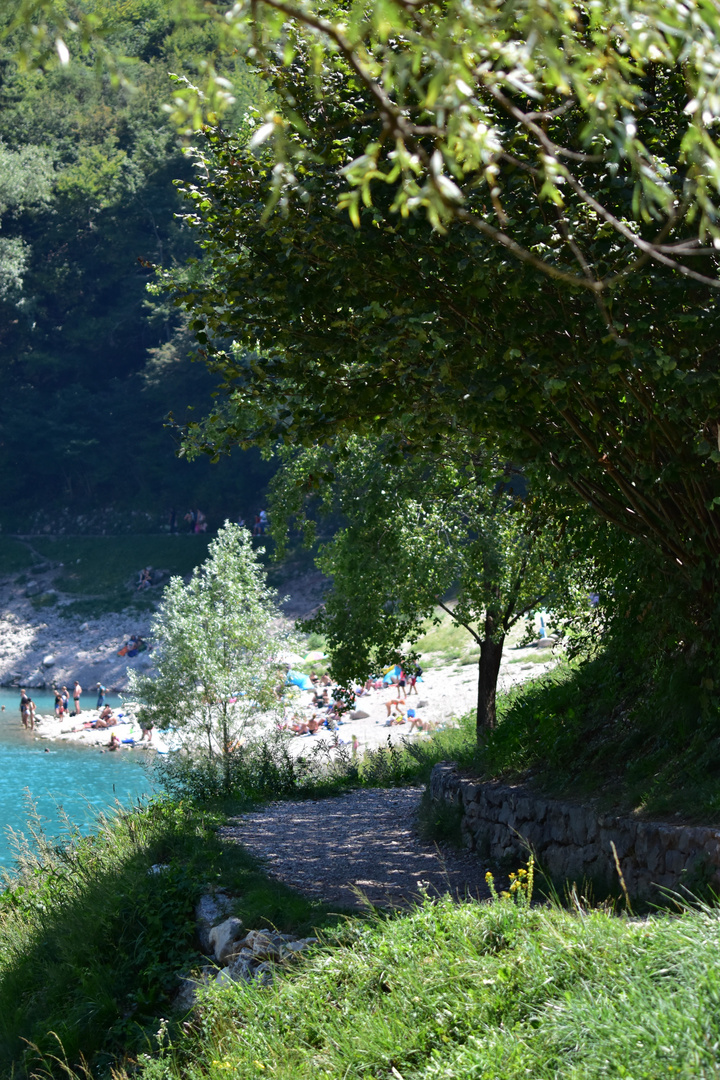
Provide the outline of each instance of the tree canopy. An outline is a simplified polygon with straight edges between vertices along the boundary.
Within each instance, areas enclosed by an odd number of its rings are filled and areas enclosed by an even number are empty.
[[[473,636],[479,649],[477,727],[480,738],[496,723],[496,687],[505,636],[538,608],[550,607],[558,628],[589,603],[589,592],[598,582],[589,554],[576,543],[580,530],[574,506],[560,505],[551,493],[528,489],[527,478],[499,459],[490,445],[473,446],[461,438],[447,439],[441,454],[412,454],[390,464],[383,441],[353,437],[331,450],[318,446],[294,455],[273,481],[273,532],[282,534],[289,523],[302,524],[311,542],[318,510],[340,522],[331,539],[321,544],[317,564],[331,578],[332,588],[311,627],[326,635],[334,676],[344,685],[365,681],[369,675],[397,662],[411,669],[417,660],[413,645],[440,608]]]
[[[516,257],[459,215],[446,216],[440,229],[418,208],[399,215],[394,206],[401,178],[376,188],[371,205],[359,209],[359,229],[339,208],[347,188],[347,167],[371,137],[381,138],[383,123],[362,85],[331,59],[318,75],[297,51],[291,64],[272,68],[272,87],[281,100],[290,98],[298,150],[295,172],[274,212],[267,211],[278,169],[261,149],[218,131],[210,131],[198,181],[185,189],[193,207],[187,219],[204,232],[205,264],[185,280],[172,281],[213,369],[225,377],[226,399],[190,437],[213,452],[226,441],[325,440],[344,430],[394,432],[398,441],[433,449],[449,428],[479,437],[488,429],[500,435],[508,456],[546,468],[609,521],[650,545],[698,624],[716,615],[714,572],[720,544],[714,499],[718,498],[718,321],[715,289],[648,257],[626,274],[630,250],[611,225],[572,192],[561,206],[537,190],[534,176],[517,166],[503,189],[502,206],[516,237],[568,271],[579,243],[588,264],[613,268],[617,278],[605,297]],[[584,163],[585,183],[642,233],[646,228],[642,199],[632,219],[638,181],[631,162],[614,170],[612,145],[600,162]],[[659,152],[678,155],[678,121],[688,93],[680,81],[665,77],[658,108],[644,113]],[[546,122],[566,144],[584,140],[582,104],[571,99],[568,108]],[[480,170],[465,173],[463,205],[499,220]],[[669,230],[676,237],[692,232],[685,217]]]
[[[191,469],[175,457],[178,445],[162,422],[170,410],[183,419],[188,406],[209,407],[214,380],[201,365],[191,365],[192,342],[176,312],[146,292],[154,264],[179,265],[192,253],[194,241],[175,216],[181,205],[172,180],[191,176],[183,143],[164,109],[175,87],[168,73],[194,77],[214,59],[219,33],[212,21],[192,20],[161,0],[129,0],[120,4],[100,0],[62,4],[45,38],[49,51],[37,54],[43,32],[23,36],[23,11],[38,19],[49,7],[12,0],[0,10],[0,356],[4,391],[0,405],[0,515],[4,528],[23,528],[22,515],[27,509],[117,504],[146,510],[194,500],[216,517],[252,507],[270,472],[255,454],[247,457],[244,471],[236,459],[214,470],[201,461]],[[262,103],[263,89],[240,59],[227,56],[216,66],[234,76],[236,103],[225,119],[231,130],[251,103]],[[70,31],[71,60],[64,65],[54,44],[66,21],[86,27],[86,49]]]

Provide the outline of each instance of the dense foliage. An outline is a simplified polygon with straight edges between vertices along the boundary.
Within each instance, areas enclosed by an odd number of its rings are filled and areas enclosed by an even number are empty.
[[[213,58],[218,34],[211,24],[179,17],[163,0],[134,0],[64,5],[65,17],[91,17],[102,24],[102,39],[68,65],[17,66],[23,38],[11,21],[22,5],[14,0],[0,11],[0,360],[4,383],[0,408],[0,505],[14,507],[15,515],[3,513],[3,526],[23,530],[22,511],[40,506],[117,504],[155,510],[195,503],[218,514],[249,511],[269,472],[255,454],[213,471],[205,461],[191,469],[174,457],[179,445],[162,423],[170,409],[183,417],[188,406],[208,404],[213,381],[202,366],[189,363],[192,342],[176,317],[160,303],[150,303],[146,288],[154,264],[173,265],[188,257],[195,241],[177,220],[178,198],[172,181],[191,175],[182,145],[163,108],[174,92],[169,72],[192,75]],[[236,103],[227,119],[231,129],[262,92],[240,61],[224,61],[236,84]]]
[[[716,564],[720,551],[717,510],[718,327],[713,214],[715,148],[711,106],[702,114],[715,58],[711,29],[698,12],[675,29],[652,21],[653,5],[638,5],[637,26],[611,5],[602,18],[592,5],[572,15],[550,4],[545,18],[529,3],[477,10],[454,4],[435,22],[414,6],[399,17],[404,31],[395,35],[378,10],[357,31],[356,45],[346,52],[329,23],[320,28],[330,46],[316,68],[312,44],[290,33],[287,52],[266,52],[264,72],[285,107],[282,119],[259,128],[248,146],[219,131],[209,134],[199,180],[188,187],[191,223],[204,231],[208,277],[175,282],[212,366],[226,378],[226,398],[190,439],[211,451],[235,441],[328,441],[346,430],[391,434],[399,445],[435,450],[449,428],[477,440],[489,429],[498,435],[509,459],[545,469],[604,519],[651,549],[647,592],[675,596],[674,645],[708,645],[719,619]],[[298,7],[296,22],[309,27],[313,16]],[[275,154],[261,146],[279,131]],[[450,48],[453,26],[464,49]]]
[[[332,580],[332,589],[311,627],[325,635],[335,677],[343,684],[362,683],[371,674],[397,662],[412,669],[418,657],[413,647],[439,606],[464,627],[479,646],[477,720],[478,737],[496,725],[496,683],[506,635],[529,614],[542,607],[551,608],[558,629],[580,609],[589,609],[590,585],[595,585],[597,570],[586,553],[576,507],[560,504],[534,485],[529,492],[527,478],[498,459],[491,446],[473,446],[459,437],[447,440],[440,454],[411,454],[389,465],[384,442],[353,437],[334,451],[316,447],[294,455],[273,481],[273,530],[279,532],[294,518],[312,539],[319,491],[321,513],[338,515],[339,528],[320,548],[317,564]]]

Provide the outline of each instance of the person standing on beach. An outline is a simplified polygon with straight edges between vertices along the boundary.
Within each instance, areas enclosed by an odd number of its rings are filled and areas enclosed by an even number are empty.
[[[99,710],[104,707],[105,701],[104,696],[108,689],[99,682],[97,686],[98,695],[96,708]]]
[[[74,685],[73,696],[75,708],[74,716],[80,715],[81,711],[80,698],[82,692],[82,688],[79,682],[75,680]]]
[[[63,710],[66,715],[69,711],[68,707],[69,703],[69,692],[66,686],[63,686],[61,690],[61,695],[63,706]]]

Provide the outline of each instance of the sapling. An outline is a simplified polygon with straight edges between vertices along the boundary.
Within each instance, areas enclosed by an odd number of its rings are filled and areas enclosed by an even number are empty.
[[[209,546],[209,558],[195,570],[187,583],[177,576],[170,580],[151,628],[156,644],[156,675],[130,674],[130,691],[141,705],[140,720],[163,729],[173,728],[191,751],[222,756],[226,787],[229,783],[230,753],[257,728],[262,715],[278,704],[277,685],[281,678],[279,655],[288,637],[279,627],[279,613],[274,592],[270,589],[248,530],[227,522]]]

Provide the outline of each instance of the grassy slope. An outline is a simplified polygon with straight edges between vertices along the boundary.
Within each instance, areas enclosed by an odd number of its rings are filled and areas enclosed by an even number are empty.
[[[551,794],[585,800],[591,797],[604,807],[656,817],[720,824],[720,703],[714,691],[704,687],[683,658],[667,658],[651,667],[630,651],[609,647],[593,660],[580,665],[563,664],[552,673],[503,697],[500,723],[481,756],[479,767],[485,774],[521,780],[531,775],[534,784]]]
[[[553,907],[529,909],[509,898],[485,904],[426,901],[408,914],[385,921],[352,922],[296,974],[267,989],[239,987],[210,992],[200,1020],[174,1050],[147,1064],[140,1076],[196,1080],[271,1076],[280,1080],[352,1080],[486,1080],[599,1078],[717,1077],[720,1019],[718,1015],[720,920],[716,911],[700,911],[636,922],[599,911],[572,914]]]
[[[302,934],[337,921],[326,909],[271,881],[239,846],[221,841],[216,834],[224,815],[166,800],[133,814],[123,813],[102,825],[96,838],[79,838],[60,851],[47,845],[40,860],[25,859],[24,873],[0,897],[0,1076],[20,1075],[37,1063],[38,1054],[25,1052],[26,1040],[46,1053],[56,1050],[59,1037],[69,1062],[77,1064],[83,1056],[101,1073],[108,1062],[145,1047],[178,988],[177,972],[189,972],[201,962],[194,938],[194,905],[201,892],[221,885],[239,897],[236,912],[249,928],[273,926]],[[150,866],[160,863],[168,867],[161,873],[149,873]]]

